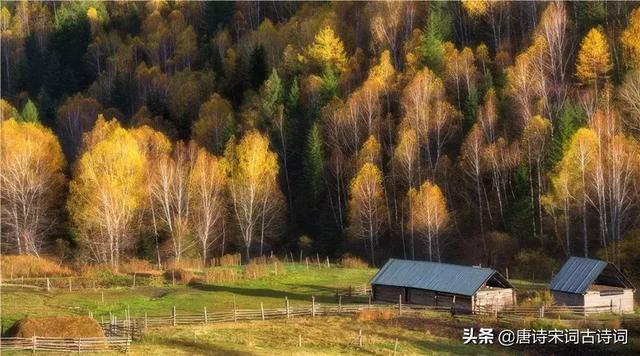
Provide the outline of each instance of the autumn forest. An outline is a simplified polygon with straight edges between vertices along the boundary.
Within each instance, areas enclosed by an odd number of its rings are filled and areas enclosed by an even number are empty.
[[[61,260],[115,265],[134,257],[160,264],[187,258],[209,261],[213,257],[240,251],[244,259],[264,255],[360,257],[379,267],[389,257],[488,265],[523,275],[550,275],[568,255],[598,257],[613,262],[635,278],[640,278],[640,6],[631,2],[184,2],[162,1],[140,2],[18,2],[4,2],[1,11],[1,99],[0,166],[2,253],[53,256]]]

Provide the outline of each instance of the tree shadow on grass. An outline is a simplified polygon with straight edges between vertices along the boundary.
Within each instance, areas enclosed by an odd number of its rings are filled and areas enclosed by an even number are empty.
[[[161,339],[155,343],[171,347],[177,347],[192,354],[215,355],[242,356],[240,355],[256,355],[248,351],[238,351],[220,347],[219,345],[215,345],[205,342],[196,342],[183,340],[169,339]]]
[[[196,283],[192,283],[190,286],[195,289],[206,291],[231,293],[237,295],[252,297],[275,298],[279,298],[284,299],[286,296],[289,300],[304,301],[310,302],[313,295],[317,303],[336,303],[337,301],[335,295],[327,295],[322,289],[327,287],[317,286],[306,286],[311,290],[306,293],[302,293],[264,288],[247,288]],[[313,292],[317,290],[317,294]]]

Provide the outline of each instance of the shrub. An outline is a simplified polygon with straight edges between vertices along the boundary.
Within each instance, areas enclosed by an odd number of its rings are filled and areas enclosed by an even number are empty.
[[[71,270],[46,258],[26,255],[8,255],[6,256],[1,256],[0,260],[2,264],[2,278],[33,277],[69,276],[73,274]]]
[[[164,274],[166,280],[173,282],[173,278],[175,278],[175,281],[179,283],[188,284],[194,277],[194,273],[191,271],[179,268],[174,268],[170,269],[167,269]]]
[[[149,261],[141,259],[133,258],[123,263],[119,267],[119,271],[123,273],[131,274],[136,273],[141,273],[153,271],[156,269],[154,267]]]
[[[167,263],[167,270],[174,269],[197,271],[202,271],[204,266],[202,260],[198,258],[184,258],[184,257],[179,260],[181,261],[176,261],[172,260]]]
[[[549,290],[545,290],[539,291],[536,290],[529,293],[528,297],[520,302],[520,306],[548,306],[552,305],[554,301],[552,296]]]
[[[238,275],[235,269],[227,268],[210,268],[205,271],[205,276],[204,278],[206,283],[227,283],[236,281],[238,279]]]
[[[279,261],[275,260],[272,264],[273,266],[273,270],[276,275],[279,275],[286,274],[286,268],[284,264]]]
[[[396,313],[390,310],[386,309],[363,309],[357,311],[355,315],[355,319],[359,321],[385,320],[393,319],[396,315]]]
[[[237,266],[241,264],[241,256],[240,252],[235,254],[227,254],[220,257],[213,258],[211,261],[211,265],[214,266]]]
[[[250,278],[255,279],[260,277],[267,276],[269,273],[268,265],[260,263],[250,262],[250,263],[246,265],[244,272],[244,277],[246,278]]]
[[[531,321],[530,328],[532,329],[539,330],[566,329],[567,325],[557,320],[549,319],[535,319]]]
[[[343,256],[340,262],[341,267],[346,268],[361,269],[365,269],[369,267],[368,263],[357,257],[351,256]]]

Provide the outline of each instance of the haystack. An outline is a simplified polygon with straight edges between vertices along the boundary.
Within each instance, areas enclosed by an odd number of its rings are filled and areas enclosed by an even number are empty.
[[[77,338],[92,337],[105,337],[102,329],[96,320],[88,317],[41,317],[35,318],[31,317],[27,317],[15,323],[7,332],[7,336],[22,337],[30,337],[34,336],[51,337]]]

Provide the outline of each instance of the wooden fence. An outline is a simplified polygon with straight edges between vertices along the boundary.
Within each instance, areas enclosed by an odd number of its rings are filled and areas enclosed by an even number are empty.
[[[336,292],[336,296],[365,296],[369,295],[369,297],[372,293],[372,291],[371,286],[365,283],[360,285],[355,286],[351,286],[351,284],[349,287],[344,289],[340,289]]]
[[[149,315],[145,313],[144,317],[118,319],[112,316],[111,320],[100,323],[106,335],[117,336],[128,336],[134,339],[140,338],[146,328],[227,322],[276,319],[281,318],[330,316],[352,315],[363,310],[391,310],[403,315],[422,312],[428,310],[432,311],[451,312],[451,307],[398,304],[399,305],[379,304],[320,305],[313,300],[310,306],[290,306],[287,298],[283,308],[265,308],[261,302],[260,309],[240,309],[234,308],[228,311],[209,312],[205,307],[200,313],[177,313],[175,306],[170,313],[165,315]]]
[[[68,338],[40,337],[34,336],[30,338],[6,337],[0,337],[0,350],[4,351],[13,350],[48,351],[63,352],[67,353],[76,352],[103,352],[112,351],[127,352],[131,342],[131,337],[103,337],[81,338]]]
[[[612,305],[606,306],[597,306],[593,307],[579,306],[547,306],[533,307],[513,306],[498,308],[491,305],[484,306],[475,306],[473,313],[480,315],[492,315],[499,316],[503,315],[526,316],[530,316],[542,318],[547,317],[556,317],[565,314],[586,315],[590,314],[611,313],[617,313],[618,309]]]
[[[71,291],[75,290],[103,288],[120,287],[133,287],[147,285],[152,276],[145,274],[143,275],[137,274],[131,275],[124,275],[117,279],[110,281],[106,284],[98,279],[83,277],[40,277],[24,278],[4,279],[0,280],[0,284],[4,287],[11,287],[37,289],[41,290],[62,289]]]

